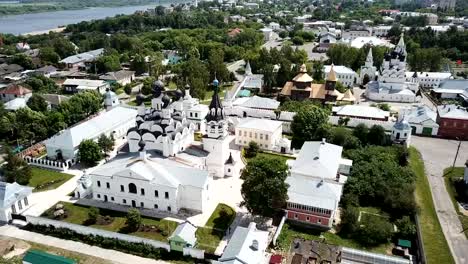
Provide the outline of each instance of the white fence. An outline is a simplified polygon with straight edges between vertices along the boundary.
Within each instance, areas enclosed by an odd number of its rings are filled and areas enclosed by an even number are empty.
[[[275,234],[274,234],[272,243],[276,246],[276,243],[277,239],[279,236],[282,230],[284,224],[286,220],[286,215],[284,215],[281,220],[279,225],[278,226],[278,227]]]
[[[34,158],[27,156],[26,156],[22,158],[30,165],[31,165],[44,168],[53,169],[63,171],[67,171],[69,168],[69,164],[71,164],[71,161],[62,162],[58,161],[49,160],[40,158]]]
[[[108,238],[112,238],[134,243],[142,243],[150,245],[156,248],[162,248],[170,252],[170,247],[168,243],[166,243],[154,240],[143,238],[133,236],[114,232],[103,230],[98,229],[90,227],[73,224],[61,221],[58,221],[40,217],[26,216],[26,221],[31,224],[38,225],[52,226],[56,228],[64,228],[69,229],[81,234],[86,235],[95,235]]]
[[[187,248],[183,248],[183,255],[185,256],[189,256],[193,258],[200,259],[204,259],[204,250],[197,249],[193,248],[189,248],[185,247]]]

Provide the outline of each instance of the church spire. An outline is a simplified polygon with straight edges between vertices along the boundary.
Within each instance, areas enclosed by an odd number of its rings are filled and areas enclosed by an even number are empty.
[[[250,63],[248,60],[247,63],[245,67],[245,74],[248,75],[252,75],[252,70],[250,64]]]
[[[209,112],[205,119],[208,121],[218,121],[223,119],[224,117],[222,111],[222,104],[218,93],[219,81],[218,81],[215,76],[215,80],[213,81],[213,85],[214,91],[212,97],[212,99],[209,106]]]
[[[405,56],[407,55],[406,52],[406,48],[404,40],[404,33],[401,33],[399,41],[395,49],[396,52],[400,53]]]
[[[366,62],[369,62],[373,64],[373,58],[372,51],[372,47],[370,47],[366,60]]]

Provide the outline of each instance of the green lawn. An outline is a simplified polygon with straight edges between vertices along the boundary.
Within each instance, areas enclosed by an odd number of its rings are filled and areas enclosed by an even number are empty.
[[[213,253],[216,249],[227,230],[236,217],[236,213],[234,209],[229,206],[225,204],[220,203],[213,212],[204,227],[198,228],[196,236],[197,236],[197,248],[203,249],[208,252]]]
[[[376,253],[384,254],[388,254],[388,253],[392,246],[391,243],[379,245],[379,246],[370,248],[364,247],[353,239],[344,238],[330,232],[322,232],[315,230],[291,226],[289,224],[285,223],[282,230],[280,235],[277,240],[279,248],[284,252],[287,252],[292,242],[296,238],[302,238],[308,240],[322,240],[322,236],[326,243],[336,245],[368,251]]]
[[[415,192],[416,200],[419,208],[418,212],[418,216],[420,223],[424,248],[426,257],[428,263],[454,263],[454,261],[439,222],[434,206],[430,186],[425,174],[425,168],[419,152],[415,148],[411,147],[409,150],[410,156],[410,161],[409,163],[416,176],[416,188]]]
[[[468,240],[468,216],[464,215],[460,212],[460,208],[458,202],[457,192],[455,186],[455,181],[459,179],[462,179],[464,174],[464,167],[454,167],[456,168],[449,167],[444,170],[444,180],[446,187],[451,199],[455,209],[458,214],[461,223],[463,228],[463,230],[467,230],[464,233]],[[465,202],[467,201],[463,201],[461,202]]]
[[[55,189],[73,177],[73,175],[58,172],[51,170],[34,167],[31,166],[32,176],[27,186],[35,187],[34,192],[50,190]]]
[[[274,158],[278,159],[283,163],[290,159],[296,159],[293,157],[291,157],[284,155],[272,153],[263,152],[259,152],[256,157],[253,157],[255,158],[260,157]],[[248,161],[254,158],[246,158],[244,158]]]
[[[162,219],[157,219],[142,217],[142,224],[155,227],[159,231],[147,232],[127,232],[126,227],[126,213],[117,211],[100,209],[100,217],[109,216],[114,220],[109,224],[93,224],[88,226],[109,231],[118,232],[160,241],[167,241],[168,236],[170,236],[176,228],[178,224],[175,222]],[[82,225],[87,225],[89,207],[63,202],[59,202],[64,205],[67,215],[68,216],[61,221]],[[54,219],[53,213],[55,208],[55,205],[46,211],[42,216],[52,219]]]

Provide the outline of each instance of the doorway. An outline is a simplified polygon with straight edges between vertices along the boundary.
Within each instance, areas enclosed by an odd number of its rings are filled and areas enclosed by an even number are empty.
[[[136,203],[135,200],[132,200],[132,207],[136,207]]]

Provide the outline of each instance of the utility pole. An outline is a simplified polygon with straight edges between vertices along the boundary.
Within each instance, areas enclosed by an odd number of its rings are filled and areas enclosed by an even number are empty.
[[[453,172],[456,162],[458,156],[462,141],[457,137],[456,139],[460,141],[459,142],[455,156],[452,167],[452,170]]]

